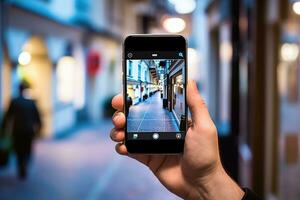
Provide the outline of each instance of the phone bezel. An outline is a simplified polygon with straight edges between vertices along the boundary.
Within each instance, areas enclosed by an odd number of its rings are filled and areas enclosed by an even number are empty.
[[[126,57],[125,53],[129,51],[184,51],[185,69],[185,79],[187,83],[187,44],[186,40],[183,36],[179,35],[170,35],[164,34],[160,35],[146,34],[137,34],[135,35],[130,35],[126,37],[123,43],[123,54],[122,52],[123,60],[123,77],[123,99],[126,103],[126,91],[127,87],[126,80]],[[152,154],[178,154],[183,152],[184,146],[184,139],[164,140],[127,140],[127,125],[126,123],[124,128],[125,134],[125,144],[129,153]],[[187,109],[187,105],[185,105],[185,112],[188,113]],[[126,104],[124,102],[124,112],[126,112],[125,108]],[[186,128],[187,126],[187,117],[186,119]],[[186,98],[186,91],[185,93],[185,100]],[[186,90],[186,84],[185,85],[185,92]],[[185,136],[187,131],[185,130]]]

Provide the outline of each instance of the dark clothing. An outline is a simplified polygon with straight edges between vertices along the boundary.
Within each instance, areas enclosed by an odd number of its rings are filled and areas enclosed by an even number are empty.
[[[127,96],[126,101],[127,101],[126,112],[125,111],[126,115],[126,118],[128,116],[129,112],[129,107],[132,106],[133,102],[131,97],[129,96]]]
[[[6,114],[4,123],[6,127],[10,122],[12,126],[11,131],[14,137],[19,138],[17,137],[32,137],[34,136],[29,134],[35,133],[41,126],[41,123],[40,116],[34,100],[29,99],[25,99],[24,97],[19,97],[17,98],[12,100],[12,101]],[[24,132],[26,133],[25,136],[24,136]]]
[[[243,189],[245,193],[242,199],[243,200],[260,200],[262,199],[258,197],[257,194],[256,194],[249,189],[247,188],[243,188]]]
[[[16,154],[17,159],[19,176],[22,178],[26,177],[26,172],[27,164],[31,154],[32,146],[32,142],[35,136],[41,127],[41,121],[39,112],[34,101],[30,99],[26,99],[21,96],[17,98],[12,100],[10,104],[9,108],[4,118],[3,128],[7,129],[11,133],[12,139],[13,148]]]

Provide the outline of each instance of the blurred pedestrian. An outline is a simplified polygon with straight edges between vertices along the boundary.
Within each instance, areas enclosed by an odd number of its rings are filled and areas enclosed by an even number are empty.
[[[27,173],[27,168],[29,160],[31,155],[33,139],[35,138],[36,134],[38,134],[41,128],[41,122],[40,115],[34,100],[32,100],[29,94],[30,85],[26,82],[22,82],[19,86],[19,96],[13,99],[10,103],[8,110],[4,116],[3,127],[5,129],[7,129],[6,132],[10,132],[12,140],[13,149],[16,155],[17,161],[18,178],[22,179],[26,179]]]

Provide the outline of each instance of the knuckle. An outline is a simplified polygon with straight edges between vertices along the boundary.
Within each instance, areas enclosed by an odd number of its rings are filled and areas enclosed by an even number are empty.
[[[114,112],[114,113],[112,117],[112,119],[115,119],[118,115],[119,117],[119,111],[118,111]]]
[[[215,135],[217,133],[217,129],[215,125],[212,123],[204,123],[199,127],[198,127],[201,131],[202,132],[203,132],[209,135]]]

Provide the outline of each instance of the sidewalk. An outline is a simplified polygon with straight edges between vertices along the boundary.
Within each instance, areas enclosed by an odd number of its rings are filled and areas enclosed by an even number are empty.
[[[176,123],[175,118],[172,113],[165,109],[163,109],[162,100],[160,97],[160,92],[156,92],[153,96],[150,97],[146,100],[136,105],[131,106],[129,110],[128,121],[128,131],[136,132],[139,131],[151,132],[152,131],[163,132],[167,131],[171,132],[175,132],[180,131]]]
[[[34,157],[27,181],[23,182],[16,179],[13,160],[7,169],[0,169],[0,200],[21,199],[41,199],[45,200],[50,199],[78,199],[94,200],[98,199],[109,200],[151,200],[155,199],[172,200],[179,199],[166,190],[146,167],[134,160],[117,155],[114,150],[114,144],[109,139],[109,131],[112,126],[110,122],[106,121],[100,126],[94,127],[90,126],[82,127],[76,130],[76,134],[72,134],[67,138],[52,140],[41,140],[36,143]]]

